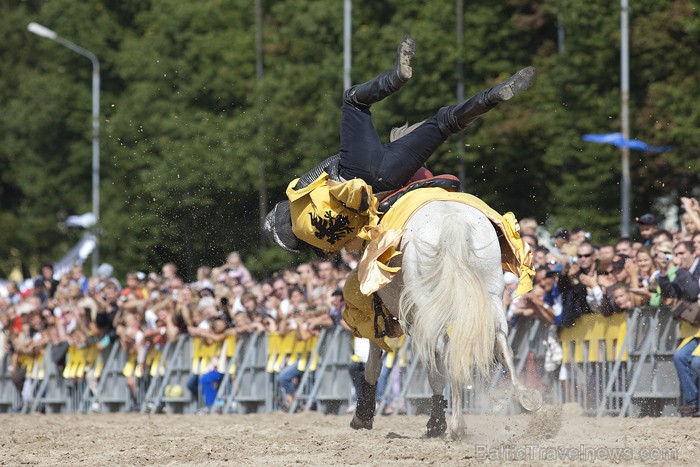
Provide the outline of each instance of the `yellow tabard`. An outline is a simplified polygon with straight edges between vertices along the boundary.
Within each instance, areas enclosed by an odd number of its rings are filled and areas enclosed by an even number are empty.
[[[398,249],[405,226],[412,215],[425,204],[432,201],[456,201],[475,208],[484,214],[500,232],[499,239],[502,255],[502,266],[504,270],[512,272],[519,277],[519,284],[516,292],[516,296],[526,293],[532,289],[532,280],[534,273],[532,266],[532,254],[529,246],[520,238],[517,220],[511,212],[501,215],[475,196],[458,192],[449,192],[440,188],[422,188],[407,193],[400,198],[382,218],[378,226],[365,229],[360,236],[369,242],[358,265],[360,289],[363,294],[370,295],[389,283],[399,268],[388,266],[390,259],[400,253]]]
[[[356,336],[370,339],[385,350],[390,351],[384,338],[376,338],[374,326],[374,308],[371,294],[390,282],[394,275],[401,268],[388,266],[389,261],[395,256],[402,253],[397,250],[406,224],[412,214],[429,201],[439,200],[458,201],[473,207],[484,213],[503,234],[499,238],[502,254],[502,267],[521,277],[516,294],[521,295],[532,289],[532,279],[534,272],[531,266],[532,255],[529,246],[519,237],[519,227],[513,214],[509,212],[503,215],[499,214],[473,195],[448,192],[440,188],[422,188],[406,194],[400,198],[382,218],[380,224],[374,228],[363,230],[360,236],[369,242],[358,267],[348,275],[344,288],[346,307],[343,313],[343,319],[354,331]],[[385,331],[382,320],[378,320],[379,331]]]
[[[347,277],[343,291],[345,306],[342,316],[346,324],[353,329],[355,336],[369,339],[377,344],[385,351],[390,352],[391,349],[384,338],[376,338],[374,326],[374,307],[372,297],[361,293],[358,278],[358,271],[356,267]],[[383,320],[378,320],[379,331],[386,331]]]
[[[328,179],[328,174],[324,173],[309,185],[298,190],[293,189],[299,179],[293,180],[288,186],[286,192],[290,205],[293,233],[301,240],[328,253],[336,253],[365,229],[376,226],[379,220],[377,212],[377,200],[372,193],[372,188],[359,178],[340,183]],[[363,211],[359,211],[363,197],[369,201],[369,207]]]

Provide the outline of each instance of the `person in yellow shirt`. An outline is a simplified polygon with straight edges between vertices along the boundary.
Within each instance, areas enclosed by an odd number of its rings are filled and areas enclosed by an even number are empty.
[[[424,164],[439,146],[452,134],[460,132],[477,118],[502,102],[509,100],[529,87],[535,78],[535,68],[526,67],[496,86],[483,90],[461,103],[440,108],[435,115],[405,131],[403,136],[385,144],[381,143],[371,117],[370,106],[399,90],[412,76],[411,60],[415,52],[415,41],[408,35],[399,43],[394,68],[364,83],[349,88],[344,95],[340,133],[340,153],[329,158],[301,177],[289,183],[286,193],[288,199],[277,204],[266,218],[264,229],[269,238],[288,251],[297,252],[313,247],[328,254],[336,253],[365,227],[378,223],[377,202],[374,193],[392,191],[402,188]]]

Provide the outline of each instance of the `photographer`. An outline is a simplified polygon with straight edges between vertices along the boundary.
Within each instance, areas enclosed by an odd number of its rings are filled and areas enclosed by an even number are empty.
[[[692,302],[697,300],[700,292],[700,286],[698,282],[700,279],[700,258],[695,256],[692,242],[684,241],[678,243],[673,249],[673,262],[677,267],[676,275],[675,279],[670,280],[668,276],[668,268],[671,262],[662,262],[659,266],[659,272],[657,280],[663,297],[676,298]]]
[[[673,250],[673,263],[677,268],[674,279],[670,279],[668,271],[670,263],[660,265],[657,279],[661,294],[665,298],[675,298],[680,300],[676,306],[697,307],[698,296],[700,292],[700,259],[695,255],[692,242],[683,241],[676,244]],[[700,417],[700,410],[698,410],[698,398],[700,358],[693,355],[700,342],[700,328],[696,325],[693,334],[683,340],[674,354],[673,359],[678,376],[683,404],[679,408],[681,416],[689,416]]]
[[[116,328],[114,324],[115,318],[119,309],[119,291],[117,285],[111,281],[107,281],[100,293],[96,294],[94,298],[98,305],[98,310],[96,318],[96,325],[102,334],[109,335],[113,341],[116,334]]]
[[[560,278],[558,284],[558,288],[561,293],[562,313],[560,324],[565,327],[570,327],[581,315],[591,312],[587,297],[595,275],[595,264],[596,260],[593,245],[588,242],[583,242],[577,249],[577,255],[573,257],[565,264]]]

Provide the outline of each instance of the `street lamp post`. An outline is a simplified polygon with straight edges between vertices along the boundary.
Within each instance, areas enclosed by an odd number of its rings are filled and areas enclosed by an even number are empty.
[[[61,37],[54,31],[44,26],[32,21],[27,27],[29,31],[37,35],[54,41],[87,58],[91,61],[93,69],[92,78],[92,201],[92,211],[96,223],[99,223],[100,189],[100,182],[99,123],[100,85],[100,79],[99,60],[93,53]],[[92,257],[92,268],[93,274],[96,274],[99,262],[99,235],[95,235],[95,248]]]
[[[621,58],[620,62],[621,70],[621,124],[623,137],[626,142],[630,139],[629,108],[629,11],[628,0],[621,0]],[[628,237],[630,232],[630,224],[631,220],[630,207],[630,172],[629,147],[623,146],[621,149],[621,171],[622,175],[621,182],[621,233],[622,237]]]

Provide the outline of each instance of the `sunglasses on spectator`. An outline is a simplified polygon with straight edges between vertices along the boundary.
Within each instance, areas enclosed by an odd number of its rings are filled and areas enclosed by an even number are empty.
[[[587,254],[579,254],[578,257],[581,258],[588,258],[592,256],[593,256],[594,253],[591,253]]]

